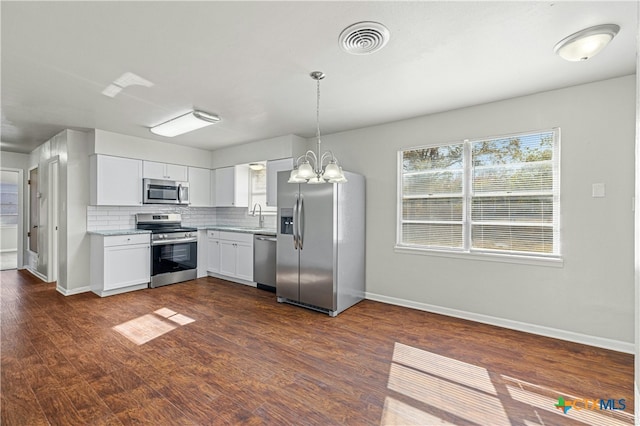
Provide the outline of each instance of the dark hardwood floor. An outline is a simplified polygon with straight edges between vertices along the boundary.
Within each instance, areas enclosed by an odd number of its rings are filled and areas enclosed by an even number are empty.
[[[43,283],[25,271],[1,271],[1,425],[208,425],[212,424],[375,425],[385,424],[534,425],[633,424],[633,355],[629,355],[366,300],[335,317],[276,302],[274,294],[212,278],[103,298],[90,293],[66,297],[56,292],[54,285]],[[582,409],[588,399],[615,400],[617,409],[624,398],[625,410]],[[578,403],[565,414],[555,406],[559,397]]]

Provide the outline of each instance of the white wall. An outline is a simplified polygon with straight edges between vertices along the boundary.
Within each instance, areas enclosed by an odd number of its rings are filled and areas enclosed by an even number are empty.
[[[0,167],[5,168],[10,168],[26,170],[29,162],[29,154],[15,153],[2,151],[0,154]]]
[[[60,198],[60,222],[66,226],[62,232],[60,240],[65,245],[66,253],[61,249],[59,255],[59,268],[58,289],[67,295],[85,291],[89,283],[90,245],[90,240],[87,234],[86,209],[89,202],[89,179],[88,134],[71,130],[66,131],[67,156],[64,188],[62,178],[63,174],[61,170],[60,185],[66,193],[66,198]]]
[[[284,136],[223,148],[213,151],[212,161],[209,167],[213,169],[247,163],[266,160],[272,160],[293,157],[295,158],[303,153],[306,148],[306,140],[295,135]]]
[[[333,149],[345,169],[363,174],[367,177],[367,297],[451,314],[632,352],[634,339],[634,276],[632,199],[634,192],[635,76],[615,79],[512,99],[378,126],[324,136],[322,149]],[[400,253],[395,252],[397,187],[397,151],[403,148],[548,128],[561,127],[561,239],[564,267],[523,265]],[[591,198],[592,183],[606,183],[606,198]]]
[[[96,129],[90,133],[90,143],[89,154],[101,154],[131,158],[197,167],[210,168],[211,156],[211,151],[200,149],[182,146],[175,143],[168,143],[110,132],[98,129]]]
[[[89,290],[89,242],[86,232],[86,207],[89,201],[88,177],[89,171],[89,141],[87,133],[70,130],[65,130],[36,148],[29,156],[29,168],[38,167],[40,217],[38,231],[38,253],[35,259],[34,272],[45,279],[51,279],[52,267],[49,263],[49,241],[51,224],[48,223],[49,213],[52,203],[49,187],[49,162],[58,160],[58,215],[59,219],[58,242],[58,266],[57,289],[64,294],[73,294]]]

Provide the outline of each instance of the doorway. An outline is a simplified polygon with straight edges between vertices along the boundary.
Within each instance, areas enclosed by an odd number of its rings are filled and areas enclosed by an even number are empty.
[[[21,177],[19,171],[5,170],[0,170],[0,270],[17,269],[18,265],[18,255],[19,239],[18,241],[20,219],[19,198],[21,182]]]

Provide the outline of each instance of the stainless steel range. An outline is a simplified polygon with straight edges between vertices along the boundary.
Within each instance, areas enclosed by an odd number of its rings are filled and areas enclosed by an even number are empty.
[[[153,213],[138,213],[136,217],[136,228],[151,231],[151,279],[149,287],[153,288],[166,285],[194,279],[197,277],[197,228],[182,227],[181,214]]]

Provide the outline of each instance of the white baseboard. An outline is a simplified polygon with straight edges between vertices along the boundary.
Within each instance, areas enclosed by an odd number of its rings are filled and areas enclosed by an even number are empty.
[[[231,277],[213,272],[209,271],[208,270],[207,275],[216,278],[223,279],[223,280],[237,283],[242,284],[253,287],[257,287],[257,283],[252,281],[249,281],[242,279],[234,277]]]
[[[57,284],[56,289],[57,291],[65,296],[67,296],[88,292],[92,291],[91,290],[90,286],[86,286],[72,289],[69,290],[61,287]]]
[[[371,300],[415,309],[448,316],[506,328],[558,339],[626,353],[635,354],[635,344],[621,341],[594,336],[548,327],[474,313],[443,307],[402,299],[366,292],[365,298]]]
[[[27,266],[23,268],[27,270],[27,271],[41,280],[45,282],[48,282],[47,279],[48,278],[37,271],[28,266]]]

